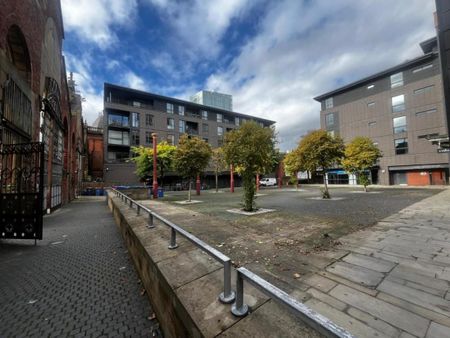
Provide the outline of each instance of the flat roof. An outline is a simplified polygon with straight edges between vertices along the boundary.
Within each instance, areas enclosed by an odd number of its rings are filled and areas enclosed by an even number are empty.
[[[271,125],[275,124],[277,122],[270,120],[250,115],[226,110],[219,108],[213,107],[192,102],[170,97],[152,93],[121,86],[105,82],[104,85],[105,90],[107,87],[127,92],[140,94],[141,95],[162,100],[184,105],[185,106],[192,106],[201,109],[212,111],[216,111],[220,113],[230,113],[240,117],[255,119],[262,122],[265,122]],[[104,100],[106,96],[106,89],[104,92]]]
[[[329,97],[345,92],[349,90],[370,82],[374,80],[399,71],[405,68],[408,68],[427,60],[432,59],[439,54],[436,52],[431,52],[421,56],[407,61],[395,66],[379,72],[359,80],[338,88],[329,92],[319,95],[313,99],[319,102]]]

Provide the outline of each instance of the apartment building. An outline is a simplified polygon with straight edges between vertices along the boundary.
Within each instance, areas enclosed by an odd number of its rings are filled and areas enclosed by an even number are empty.
[[[220,93],[219,92],[203,90],[190,97],[190,101],[196,103],[212,107],[214,107],[226,110],[231,111],[233,110],[232,105],[232,95]]]
[[[152,133],[157,133],[158,142],[165,141],[177,145],[180,136],[185,133],[202,138],[214,148],[222,145],[225,133],[240,126],[244,121],[253,120],[266,127],[273,125],[276,122],[209,106],[119,86],[112,84],[104,83],[104,111],[103,124],[104,136],[105,182],[112,184],[138,184],[138,179],[134,173],[134,164],[126,161],[132,156],[131,146],[152,146]]]
[[[448,180],[449,169],[448,136],[440,63],[436,37],[420,43],[423,55],[355,82],[313,98],[321,104],[320,122],[322,128],[334,135],[340,135],[347,143],[357,136],[369,136],[382,152],[383,156],[372,170],[372,182],[385,185],[390,184],[424,185],[435,184],[445,184]],[[331,172],[329,178],[341,183],[346,181],[346,173],[338,169]]]

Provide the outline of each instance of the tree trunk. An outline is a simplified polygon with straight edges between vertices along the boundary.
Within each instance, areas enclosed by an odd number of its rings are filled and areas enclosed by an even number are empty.
[[[367,191],[367,186],[368,185],[364,184],[364,191],[367,192],[368,190]]]
[[[324,187],[324,191],[323,198],[328,199],[330,198],[329,191],[328,192],[327,177],[326,172],[325,170],[323,175]]]
[[[188,202],[191,202],[191,187],[192,181],[193,180],[189,179],[189,183],[188,196]]]
[[[215,176],[215,180],[216,190],[216,194],[218,191],[218,172],[216,169]]]

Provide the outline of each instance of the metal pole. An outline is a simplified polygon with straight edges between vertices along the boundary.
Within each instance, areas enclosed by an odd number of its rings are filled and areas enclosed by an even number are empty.
[[[140,209],[141,209],[139,204],[137,204],[137,215],[140,215]]]
[[[235,271],[237,272],[236,285],[236,299],[231,309],[232,314],[238,317],[242,317],[248,314],[248,307],[244,302],[244,292],[243,279],[239,271]]]
[[[176,232],[174,228],[171,228],[171,235],[170,244],[168,248],[171,249],[176,249],[178,246],[176,242]]]
[[[134,207],[133,206],[133,200],[131,199],[129,199],[130,204],[130,208]]]
[[[232,163],[230,166],[230,192],[233,193],[234,193],[234,168]]]
[[[152,133],[153,149],[153,198],[156,199],[158,198],[158,193],[157,170],[157,135],[156,133]]]
[[[224,262],[224,292],[219,295],[219,300],[223,303],[227,304],[232,303],[235,299],[235,292],[231,290],[231,260],[229,260]]]
[[[147,225],[148,228],[152,228],[156,227],[154,225],[154,221],[153,214],[151,213],[149,213],[148,227]]]

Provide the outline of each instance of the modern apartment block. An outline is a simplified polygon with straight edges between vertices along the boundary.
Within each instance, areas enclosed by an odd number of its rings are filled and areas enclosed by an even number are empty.
[[[372,170],[372,179],[374,183],[419,185],[442,184],[448,182],[449,167],[448,143],[448,135],[440,64],[436,37],[420,43],[424,54],[421,56],[314,98],[321,103],[321,127],[335,135],[340,135],[347,143],[357,136],[369,136],[382,152],[383,156]],[[331,176],[339,182],[339,175],[345,178],[346,172],[336,170]]]
[[[218,108],[229,111],[233,111],[232,104],[232,95],[226,94],[221,93],[217,92],[203,90],[190,97],[190,101],[196,103],[212,107]]]
[[[104,83],[104,109],[103,126],[104,136],[105,182],[113,184],[135,184],[139,181],[134,173],[135,169],[132,163],[127,162],[131,155],[131,147],[142,145],[148,147],[152,146],[152,132],[157,134],[158,142],[165,141],[176,145],[181,135],[186,133],[190,135],[198,136],[206,141],[214,148],[222,145],[224,134],[229,131],[238,127],[247,120],[254,120],[266,127],[274,124],[276,122],[222,109],[132,89],[111,84]]]

